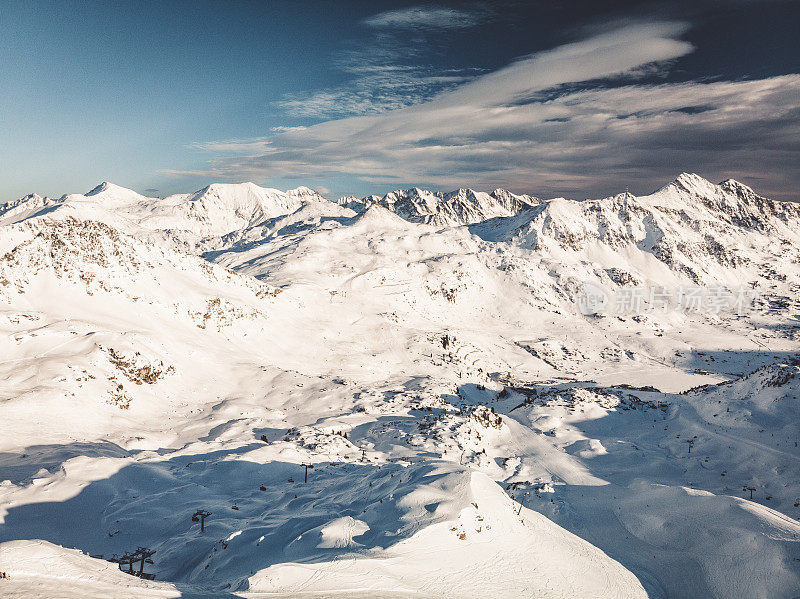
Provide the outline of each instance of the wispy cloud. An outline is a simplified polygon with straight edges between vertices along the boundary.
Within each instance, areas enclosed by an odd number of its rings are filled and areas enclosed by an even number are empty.
[[[303,126],[277,126],[271,128],[271,131],[281,133],[303,131],[307,127]]]
[[[382,12],[367,18],[362,22],[367,26],[375,28],[386,29],[459,29],[473,27],[479,23],[482,11],[475,10],[469,11],[433,6],[418,6]]]
[[[213,152],[227,152],[242,153],[263,151],[267,146],[271,138],[269,137],[260,137],[262,138],[222,140],[220,141],[198,142],[194,143],[188,147],[195,149]],[[279,133],[293,131],[298,131],[303,129],[303,127],[288,127],[284,128],[273,128],[272,130]]]
[[[692,51],[692,45],[678,39],[685,26],[674,23],[637,24],[523,58],[500,70],[480,76],[422,103],[378,114],[327,121],[302,130],[284,132],[259,141],[262,150],[215,160],[209,169],[219,176],[238,178],[290,177],[316,179],[347,173],[377,185],[416,183],[444,187],[467,185],[483,188],[503,186],[540,193],[590,194],[596,190],[619,189],[622,184],[652,185],[683,169],[741,177],[771,176],[780,190],[790,188],[788,177],[799,177],[794,166],[800,146],[800,74],[760,80],[645,84],[630,79],[645,68],[671,61]],[[616,86],[597,85],[598,80],[617,79]]]
[[[447,71],[431,72],[423,67],[388,67],[363,68],[360,75],[349,82],[347,86],[301,94],[292,94],[274,104],[293,117],[308,117],[318,119],[339,118],[347,116],[377,114],[425,102],[444,90],[451,88],[472,78],[473,71]]]
[[[491,13],[477,2],[468,11],[437,7],[414,7],[380,13],[363,21],[371,29],[365,38],[359,40],[355,47],[339,52],[333,63],[334,67],[351,76],[347,82],[338,86],[287,95],[272,104],[292,117],[322,120],[358,115],[371,115],[395,110],[428,101],[438,94],[473,78],[481,72],[477,69],[455,69],[427,64],[421,57],[436,51],[437,45],[452,30],[475,25]]]

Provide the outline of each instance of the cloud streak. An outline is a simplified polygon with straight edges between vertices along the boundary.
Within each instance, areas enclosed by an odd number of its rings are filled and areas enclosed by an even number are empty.
[[[362,21],[366,26],[382,29],[398,29],[405,30],[412,29],[417,30],[421,28],[434,29],[458,29],[474,27],[481,21],[477,12],[459,10],[441,7],[416,6],[402,9],[387,11],[372,16]]]
[[[692,46],[678,38],[686,26],[675,23],[637,24],[523,58],[493,73],[485,74],[423,102],[371,116],[358,116],[328,121],[301,130],[281,132],[258,141],[260,150],[214,160],[207,172],[211,175],[233,178],[290,177],[316,179],[347,174],[379,186],[414,184],[448,187],[467,185],[482,188],[501,186],[543,194],[594,195],[626,185],[652,187],[682,169],[742,178],[769,177],[774,188],[758,189],[775,194],[797,183],[793,164],[800,149],[800,74],[754,81],[642,84],[630,79],[655,65],[662,65],[692,51]],[[615,86],[598,85],[598,81],[615,80]]]
[[[365,70],[346,87],[322,90],[310,93],[290,95],[274,104],[292,117],[323,119],[338,118],[355,115],[379,114],[428,101],[444,89],[452,88],[472,78],[468,71],[430,72],[421,67],[389,68],[373,67]]]

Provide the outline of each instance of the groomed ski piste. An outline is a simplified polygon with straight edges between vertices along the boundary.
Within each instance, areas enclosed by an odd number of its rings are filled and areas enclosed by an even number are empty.
[[[800,204],[767,200],[736,180],[715,183],[684,173],[654,194],[580,201],[468,190],[440,193],[418,189],[332,201],[305,187],[283,192],[251,184],[216,184],[191,194],[151,199],[110,183],[56,199],[31,195],[0,207],[0,573],[0,596],[9,598],[320,597],[795,598],[800,591]],[[701,289],[704,305],[658,306],[652,288],[684,298]],[[148,562],[120,565],[141,547],[153,552]],[[587,288],[608,294],[592,297],[602,310],[585,309]],[[196,512],[209,512],[201,532]]]

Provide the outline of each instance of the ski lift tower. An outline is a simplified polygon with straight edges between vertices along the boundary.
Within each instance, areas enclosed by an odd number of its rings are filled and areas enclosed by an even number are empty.
[[[192,515],[191,522],[200,522],[201,526],[201,533],[204,532],[204,526],[205,518],[211,515],[211,513],[207,511],[203,510],[198,510]]]

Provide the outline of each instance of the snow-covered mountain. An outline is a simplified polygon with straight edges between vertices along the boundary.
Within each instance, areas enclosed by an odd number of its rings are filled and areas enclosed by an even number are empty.
[[[579,201],[460,190],[446,194],[416,189],[331,202],[305,186],[286,193],[249,184],[214,184],[194,193],[152,199],[109,183],[57,199],[30,195],[0,207],[0,572],[0,595],[12,597],[142,597],[247,593],[346,593],[350,596],[561,597],[795,596],[800,584],[798,349],[800,342],[800,207],[769,200],[734,180],[717,185],[685,173],[651,195]],[[747,289],[759,297],[754,310],[661,310],[646,293],[637,312],[581,313],[580,295],[587,284],[617,297],[636,289]],[[108,561],[142,546],[156,551],[146,568],[158,581],[133,578]],[[202,533],[191,517],[198,509],[211,512]]]
[[[695,283],[737,285],[766,280],[778,280],[791,271],[798,258],[800,204],[772,201],[757,195],[749,188],[732,180],[714,186],[696,175],[682,174],[676,180],[651,195],[638,197],[626,193],[599,200],[576,201],[561,199],[551,200],[514,219],[500,219],[479,224],[471,229],[486,240],[506,242],[569,265],[571,274],[586,277],[591,269],[606,283],[623,283],[637,281],[676,285],[687,280]]]
[[[394,212],[406,220],[440,226],[455,226],[476,223],[495,217],[502,217],[514,215],[541,202],[538,198],[527,195],[516,195],[506,190],[498,189],[490,193],[481,192],[463,188],[450,192],[433,192],[416,188],[405,190],[397,190],[382,196],[370,196],[360,199],[351,197],[341,198],[338,203],[360,212],[373,205],[379,205]]]
[[[12,223],[42,215],[69,215],[79,218],[83,216],[114,223],[126,222],[149,230],[169,230],[198,237],[219,236],[256,224],[264,220],[293,212],[307,203],[324,200],[324,198],[306,186],[284,192],[258,186],[252,183],[226,184],[212,184],[191,194],[178,194],[162,198],[148,198],[128,189],[105,182],[85,194],[69,194],[55,200],[32,194],[0,208],[0,223]]]

